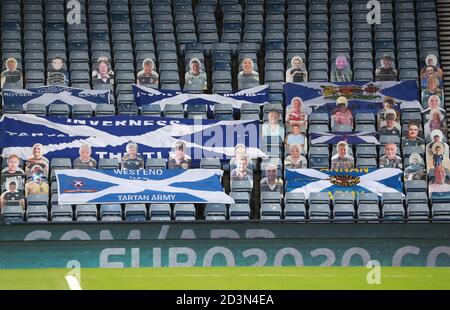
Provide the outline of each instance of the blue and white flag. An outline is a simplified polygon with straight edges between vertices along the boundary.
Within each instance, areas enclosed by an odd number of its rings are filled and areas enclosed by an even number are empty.
[[[167,170],[82,170],[75,169],[71,170],[57,170],[56,175],[58,186],[58,204],[91,204],[114,203],[220,203],[231,204],[235,201],[224,192],[221,182],[222,171],[213,169],[193,169],[185,170],[179,169]]]
[[[22,104],[25,110],[30,103],[45,103],[47,106],[54,103],[59,104],[63,103],[72,106],[79,104],[87,104],[91,105],[92,109],[95,110],[97,104],[110,104],[110,90],[87,90],[61,86],[45,86],[41,87],[27,89],[7,90],[2,90],[4,105],[13,104]]]
[[[366,144],[376,144],[376,145],[380,144],[376,136],[376,134],[368,132],[350,132],[346,133],[342,132],[337,133],[327,132],[310,132],[310,145],[319,144],[328,144],[332,145],[336,144],[341,141],[346,141],[349,145]]]
[[[319,170],[311,169],[286,169],[286,181],[287,192],[295,192],[304,193],[307,199],[313,192],[327,192],[333,194],[336,192],[353,192],[356,194],[364,192],[375,193],[380,196],[384,193],[403,193],[402,170],[393,168],[372,169],[362,168],[354,169],[323,169]]]
[[[4,114],[0,121],[0,145],[3,149],[2,156],[16,155],[23,159],[30,158],[32,147],[35,143],[40,143],[44,146],[43,151],[47,159],[65,157],[76,159],[79,155],[79,148],[83,143],[91,146],[93,159],[106,158],[116,158],[120,160],[125,153],[127,143],[131,141],[137,143],[139,148],[138,152],[146,158],[168,158],[170,152],[176,141],[183,140],[188,150],[187,154],[195,161],[204,158],[218,158],[224,160],[234,156],[234,147],[242,142],[247,148],[248,157],[261,157],[265,154],[260,150],[259,121],[229,121],[161,118],[140,116],[113,116],[79,119],[48,117],[41,117],[30,114]]]
[[[242,104],[247,103],[263,105],[269,101],[269,86],[265,85],[258,86],[240,91],[235,93],[221,95],[215,94],[193,94],[170,90],[159,90],[133,84],[134,100],[138,107],[149,104],[159,104],[162,111],[166,104],[183,104],[186,110],[186,105],[200,104],[208,106],[208,112],[211,116],[215,104],[232,104],[234,111],[236,112],[240,111]]]
[[[384,97],[389,96],[393,98],[395,102],[399,104],[401,110],[413,109],[422,110],[418,86],[416,81],[402,81],[400,82],[372,82],[368,83],[362,82],[338,83],[321,83],[317,82],[303,83],[288,83],[284,84],[284,92],[286,100],[286,106],[290,106],[291,100],[295,97],[300,97],[303,101],[302,108],[308,115],[314,111],[328,113],[330,116],[336,108],[336,99],[340,96],[345,96],[348,100],[348,107],[352,110],[353,114],[358,113],[376,113],[382,108],[382,104]]]

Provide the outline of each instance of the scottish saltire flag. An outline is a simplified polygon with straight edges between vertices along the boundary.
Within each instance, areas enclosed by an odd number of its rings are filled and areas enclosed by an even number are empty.
[[[265,154],[260,150],[259,121],[230,121],[187,119],[177,119],[136,116],[120,116],[94,117],[86,119],[79,119],[47,117],[41,117],[29,114],[4,114],[0,121],[0,147],[3,148],[2,156],[7,156],[15,154],[24,159],[30,157],[32,147],[36,142],[44,145],[44,154],[47,158],[66,157],[74,159],[79,157],[79,148],[83,143],[92,146],[92,157],[96,159],[103,158],[120,158],[125,154],[127,142],[133,141],[138,144],[140,154],[146,158],[168,158],[175,142],[180,140],[185,141],[189,156],[194,160],[213,157],[225,160],[234,156],[234,146],[241,143],[247,146],[247,152],[250,157],[261,157]]]
[[[311,145],[318,144],[329,144],[334,145],[341,141],[346,141],[349,145],[366,144],[376,144],[376,145],[380,144],[377,138],[376,134],[368,132],[350,132],[346,133],[342,132],[337,133],[329,132],[310,132],[310,141]]]
[[[231,204],[235,201],[224,192],[221,182],[222,171],[213,169],[192,169],[186,170],[180,169],[164,170],[84,170],[72,169],[74,170],[57,170],[56,175],[58,186],[58,204],[86,204],[117,203],[220,203]]]
[[[95,109],[97,104],[110,104],[110,91],[106,90],[87,90],[61,86],[45,86],[41,87],[27,89],[7,90],[2,91],[4,104],[22,104],[25,110],[29,103],[45,103],[47,106],[53,103],[58,104],[67,104],[71,106],[79,104],[90,104],[93,110]]]
[[[286,100],[286,106],[289,106],[291,101],[295,97],[300,97],[303,101],[302,109],[308,114],[314,111],[319,112],[325,112],[331,115],[336,106],[336,99],[340,96],[345,96],[349,101],[348,107],[352,110],[353,114],[358,113],[376,113],[382,108],[382,104],[384,97],[389,96],[394,98],[394,101],[399,103],[401,110],[414,109],[422,110],[418,86],[416,81],[403,81],[399,82],[372,82],[368,83],[362,82],[338,83],[321,83],[317,82],[303,83],[286,83],[284,86],[284,92]]]
[[[297,192],[304,193],[307,199],[313,192],[327,192],[332,194],[339,191],[359,193],[366,192],[375,193],[380,196],[384,193],[403,193],[402,174],[402,170],[393,168],[372,169],[362,168],[354,169],[323,169],[319,170],[311,169],[286,169],[286,181],[287,192]]]
[[[138,107],[139,106],[150,104],[158,104],[163,111],[166,104],[183,104],[186,110],[186,105],[198,104],[207,105],[209,114],[212,115],[213,109],[215,104],[223,103],[232,104],[235,112],[239,112],[243,103],[249,103],[262,105],[269,101],[269,85],[264,85],[242,90],[238,92],[224,95],[212,94],[193,94],[170,90],[159,90],[133,84],[134,100]]]

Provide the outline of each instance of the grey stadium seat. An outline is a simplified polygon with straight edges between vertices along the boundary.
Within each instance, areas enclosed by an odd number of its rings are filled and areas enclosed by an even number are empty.
[[[56,204],[51,206],[51,221],[54,222],[72,222],[73,220],[73,211],[72,206],[68,205],[60,205]]]
[[[214,221],[215,220],[226,220],[227,216],[227,208],[225,204],[206,204],[204,214],[205,212],[205,219]]]
[[[102,204],[100,207],[100,213],[101,221],[106,222],[111,222],[122,221],[122,208],[120,204]]]
[[[260,212],[260,216],[261,220],[280,220],[282,215],[281,205],[278,203],[279,204],[271,203],[262,203],[261,206]]]
[[[127,222],[142,222],[146,221],[147,215],[147,209],[145,204],[136,204],[130,203],[125,205],[125,218]]]
[[[171,209],[169,204],[151,204],[149,210],[150,221],[170,221],[171,219]]]
[[[174,217],[176,221],[194,221],[196,216],[196,212],[194,204],[183,204],[179,203],[174,205]]]

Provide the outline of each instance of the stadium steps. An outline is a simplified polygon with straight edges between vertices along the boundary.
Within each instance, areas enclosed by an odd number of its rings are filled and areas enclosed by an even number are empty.
[[[437,0],[437,13],[438,17],[439,37],[439,42],[442,68],[444,72],[444,93],[450,93],[450,0]],[[445,106],[447,113],[447,124],[450,125],[450,99],[446,97],[445,102]]]

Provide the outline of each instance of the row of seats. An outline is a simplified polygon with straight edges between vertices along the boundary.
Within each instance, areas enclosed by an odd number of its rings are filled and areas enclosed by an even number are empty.
[[[145,0],[131,0],[131,11],[128,0],[123,0],[112,2],[105,0],[81,1],[81,24],[65,24],[64,13],[64,2],[59,0],[46,1],[42,7],[42,0],[25,1],[23,8],[13,1],[5,1],[4,18],[8,35],[3,38],[3,61],[10,57],[16,58],[20,64],[24,61],[27,87],[40,85],[45,81],[43,65],[57,55],[66,59],[71,75],[72,86],[90,88],[90,68],[95,69],[95,62],[101,55],[111,59],[117,85],[116,93],[122,103],[129,102],[131,91],[130,85],[134,80],[144,58],[153,58],[158,66],[161,78],[160,88],[180,89],[183,75],[191,58],[197,56],[204,60],[204,55],[213,54],[213,67],[204,68],[210,76],[219,76],[212,87],[219,92],[229,91],[230,82],[228,77],[221,81],[220,72],[228,72],[236,51],[238,64],[246,57],[250,57],[265,76],[264,82],[270,84],[272,92],[281,93],[280,83],[284,81],[285,63],[289,63],[293,55],[300,55],[307,60],[311,81],[327,81],[329,76],[329,61],[333,62],[339,54],[348,55],[355,70],[355,80],[373,81],[373,52],[377,67],[382,54],[397,54],[400,79],[418,79],[418,61],[422,62],[430,52],[438,55],[436,13],[434,1],[381,1],[381,23],[374,26],[373,36],[371,25],[367,24],[367,12],[366,1],[351,1],[344,0],[338,1],[320,1],[311,3],[306,11],[307,1],[290,1],[286,7],[284,1],[246,1],[245,8],[237,1],[221,2],[218,7],[216,1],[201,1],[193,10],[190,1],[181,0],[152,2]],[[178,67],[178,58],[184,59],[184,66]],[[416,23],[418,30],[419,47],[416,44]],[[259,51],[263,45],[263,57],[260,62]],[[25,32],[22,44],[21,29]],[[223,16],[220,21],[215,20],[216,16]],[[63,35],[67,28],[67,40]],[[421,55],[417,59],[417,48]],[[233,70],[231,77],[238,74]],[[416,13],[418,22],[414,22]],[[25,58],[20,57],[25,51]]]
[[[418,203],[408,205],[406,212],[402,204],[386,203],[382,206],[381,215],[379,206],[361,198],[356,212],[353,204],[336,202],[331,212],[329,204],[311,203],[307,211],[304,203],[287,203],[283,210],[280,204],[268,203],[262,203],[260,211],[260,220],[269,220],[303,221],[307,219],[313,222],[322,221],[328,222],[332,219],[336,222],[344,222],[351,223],[356,220],[374,222],[405,221],[403,220],[427,222],[431,219],[434,222],[450,222],[450,203],[436,203],[432,205],[430,219],[430,211],[427,205]],[[145,204],[126,204],[123,212],[120,204],[101,204],[99,213],[96,205],[77,205],[74,212],[72,206],[53,204],[49,213],[47,205],[39,204],[30,204],[25,213],[19,205],[7,205],[2,210],[3,221],[10,223],[26,222],[49,222],[49,214],[51,222],[72,222],[75,218],[76,222],[95,222],[99,219],[103,222],[115,222],[124,220],[128,222],[163,221],[196,221],[196,210],[194,204],[175,204],[172,211],[170,204],[152,204],[147,208]],[[250,220],[251,216],[250,206],[246,204],[233,204],[228,207],[224,204],[206,204],[204,211],[206,221],[241,220]]]

